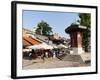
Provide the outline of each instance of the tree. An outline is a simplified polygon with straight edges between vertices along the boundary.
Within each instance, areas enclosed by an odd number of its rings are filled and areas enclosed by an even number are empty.
[[[37,27],[35,32],[38,34],[45,35],[46,36],[50,36],[52,33],[52,29],[48,23],[42,20],[42,21],[37,24]]]
[[[87,27],[87,28],[83,33],[83,45],[85,49],[85,51],[88,51],[88,47],[90,46],[90,39],[91,33],[90,35],[91,31],[90,29],[91,27],[91,15],[87,13],[81,13],[79,14],[80,20],[81,18],[80,24]]]

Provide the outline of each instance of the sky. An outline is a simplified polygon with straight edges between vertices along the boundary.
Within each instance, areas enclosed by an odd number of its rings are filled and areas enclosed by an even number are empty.
[[[65,29],[69,26],[74,22],[76,22],[79,18],[78,13],[74,13],[64,12],[58,12],[44,11],[37,11],[31,10],[33,11],[29,10],[23,10],[23,27],[27,29],[31,30],[35,27],[37,27],[37,24],[43,20],[43,21],[47,22],[50,26],[51,27],[52,27],[53,34],[54,33],[60,33],[58,34],[62,37],[68,38],[69,36],[69,35],[65,33]]]

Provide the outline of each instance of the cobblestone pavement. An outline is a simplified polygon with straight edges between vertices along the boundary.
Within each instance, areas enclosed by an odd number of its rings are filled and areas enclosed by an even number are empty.
[[[71,61],[63,61],[56,58],[54,59],[50,58],[46,59],[45,57],[45,60],[38,59],[34,60],[27,60],[23,59],[22,65],[23,63],[22,68],[23,69],[43,69],[54,68],[58,68],[71,67],[79,67],[90,66],[90,63],[85,64],[87,63],[82,63]]]

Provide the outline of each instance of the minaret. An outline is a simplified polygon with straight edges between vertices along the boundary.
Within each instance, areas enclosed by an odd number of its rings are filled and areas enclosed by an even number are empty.
[[[35,34],[36,28],[37,27],[33,27],[33,31],[32,29],[33,34]]]

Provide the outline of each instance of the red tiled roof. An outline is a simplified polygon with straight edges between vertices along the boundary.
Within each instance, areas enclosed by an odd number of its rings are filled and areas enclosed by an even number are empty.
[[[32,44],[27,41],[23,38],[23,45],[26,46],[31,46]]]
[[[27,36],[25,37],[24,35],[23,40],[23,45],[29,46],[30,45],[37,45],[43,43],[39,41],[38,40],[31,37],[32,36]]]

